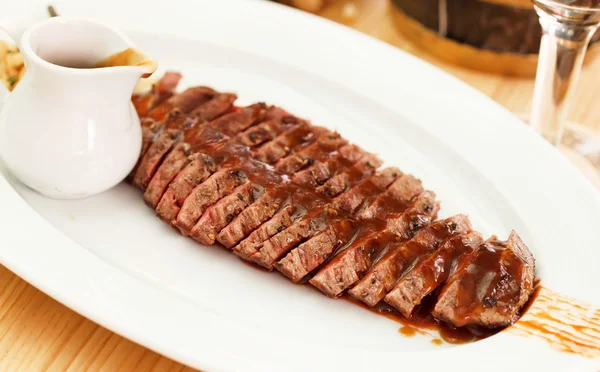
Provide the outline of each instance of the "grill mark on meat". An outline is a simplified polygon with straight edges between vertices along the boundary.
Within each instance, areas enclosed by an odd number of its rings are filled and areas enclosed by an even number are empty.
[[[433,212],[430,208],[424,207],[434,205],[434,199],[423,193],[419,198],[425,202],[421,205],[417,205],[406,212],[392,224],[388,223],[387,231],[398,237],[401,243],[395,242],[388,246],[386,251],[382,252],[381,257],[375,259],[375,263],[364,276],[348,293],[370,306],[375,306],[391,290],[403,273],[417,258],[434,250],[448,237],[470,231],[471,227],[467,217],[460,215],[444,220],[435,222],[425,227],[411,239],[416,231],[410,224],[423,224]],[[428,208],[430,212],[423,212]]]
[[[373,262],[375,258],[392,238],[392,234],[381,233],[382,229],[365,229],[353,242],[342,249],[311,279],[310,283],[331,297],[336,297],[359,280]],[[401,176],[379,197],[375,201],[378,205],[383,199],[387,204],[387,208],[377,208],[376,214],[367,216],[368,220],[374,217],[381,220],[386,220],[391,215],[397,215],[402,213],[413,204],[415,198],[423,192],[422,184],[413,177],[405,174]]]
[[[500,241],[494,236],[475,249],[472,253],[464,256],[460,261],[456,270],[442,288],[432,314],[435,317],[459,327],[467,325],[481,325],[487,327],[503,327],[514,323],[518,318],[520,309],[525,303],[533,291],[535,272],[535,265],[534,258],[516,233],[512,231],[507,241]]]
[[[384,298],[385,302],[397,309],[400,313],[409,318],[416,308],[421,304],[423,299],[430,294],[447,280],[451,268],[454,262],[459,259],[462,255],[467,254],[483,243],[483,239],[480,233],[476,232],[471,232],[446,239],[437,250],[427,255],[403,276],[389,293]]]
[[[391,184],[400,173],[396,168],[388,168],[381,172],[360,183],[331,203],[318,208],[309,208],[310,212],[299,221],[290,226],[263,243],[261,249],[250,257],[252,261],[268,269],[272,269],[276,261],[291,250],[298,244],[310,238],[325,228],[327,223],[332,217],[336,217],[341,211],[351,215],[355,210],[348,208],[355,204],[360,205],[367,199],[384,190],[387,186]],[[350,199],[354,204],[346,203]]]
[[[277,171],[288,174],[292,174],[323,159],[339,148],[347,143],[346,139],[341,138],[338,133],[332,132],[334,133],[323,134],[318,137],[317,140],[308,146],[294,154],[280,160],[274,165]]]
[[[374,221],[360,221],[360,228],[349,230],[349,225],[336,221],[328,224],[325,230],[299,246],[295,248],[276,264],[277,269],[293,281],[298,282],[311,272],[316,269],[332,255],[347,248],[357,236],[370,233],[374,229],[369,227]],[[387,204],[387,210],[383,207],[378,209],[379,219],[384,219],[389,215],[401,213],[409,207],[413,198],[423,191],[420,182],[410,175],[402,175],[392,183],[384,193],[377,197],[376,201],[384,200]],[[385,223],[375,230],[381,231]]]

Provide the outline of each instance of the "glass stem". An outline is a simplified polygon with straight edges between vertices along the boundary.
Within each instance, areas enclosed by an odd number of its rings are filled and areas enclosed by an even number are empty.
[[[555,146],[560,144],[571,96],[579,76],[587,46],[598,25],[580,25],[566,21],[562,21],[536,7],[540,20],[543,32],[540,50],[530,121],[531,126]]]

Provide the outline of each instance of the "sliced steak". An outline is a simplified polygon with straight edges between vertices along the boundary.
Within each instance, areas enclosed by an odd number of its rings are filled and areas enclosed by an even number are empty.
[[[385,225],[376,221],[361,221],[351,225],[345,217],[342,223],[338,221],[331,222],[324,230],[292,250],[289,254],[279,261],[276,268],[295,282],[299,281],[323,263],[338,250],[345,251],[352,245],[351,241],[357,238],[359,242],[362,238],[363,232],[369,236],[373,230],[381,231]],[[404,210],[409,207],[413,198],[423,192],[420,182],[416,183],[414,177],[407,175],[402,175],[392,183],[384,193],[377,197],[376,201],[383,200],[389,201],[389,209],[380,208],[381,221],[389,214],[401,212],[400,208],[401,204]],[[375,224],[378,228],[370,226]],[[356,228],[359,223],[361,228]]]
[[[236,136],[235,140],[249,147],[255,147],[272,140],[282,133],[286,132],[299,123],[301,121],[293,116],[287,115],[283,110],[280,115],[266,121],[250,128]]]
[[[191,151],[191,146],[185,140],[178,143],[166,157],[149,184],[144,195],[144,199],[148,205],[154,208],[156,207],[170,182],[174,179],[176,175],[188,162],[188,155]],[[208,136],[206,130],[203,130],[204,138],[208,142],[210,138],[218,143],[221,143],[229,138],[224,136],[218,140],[215,136]],[[266,116],[284,115],[283,110],[273,108],[265,113]],[[228,123],[237,120],[248,120],[244,117],[240,118],[238,115],[229,115]],[[260,125],[279,121],[279,118],[274,118]],[[186,125],[183,121],[182,129],[190,128],[195,124]],[[224,125],[218,121],[210,130],[216,131],[215,126]],[[250,127],[246,132],[240,133],[236,136],[236,139],[254,128]],[[210,117],[205,110],[199,113],[204,117]],[[195,121],[199,120],[197,116],[187,120]],[[211,108],[213,114],[219,111]],[[207,103],[197,109],[197,110],[209,104]],[[280,126],[282,130],[286,127]]]
[[[140,95],[133,95],[132,101],[139,117],[143,117],[153,108],[172,96],[175,89],[182,77],[181,73],[173,72],[166,72],[160,80],[154,84],[148,93]]]
[[[230,93],[220,93],[210,100],[202,104],[190,112],[190,116],[197,118],[200,122],[204,122],[211,121],[228,112],[232,110],[233,104],[237,98],[237,95]]]
[[[196,186],[203,182],[219,168],[212,157],[201,153],[194,153],[187,160],[188,164],[181,170],[169,185],[156,208],[157,215],[165,222],[170,224],[174,224],[181,207],[185,200]]]
[[[384,300],[390,305],[395,308],[406,317],[409,318],[416,308],[421,304],[423,299],[430,294],[447,280],[451,268],[454,262],[463,255],[469,253],[484,242],[480,233],[476,232],[471,232],[446,239],[438,249],[426,256],[421,260],[401,278],[391,291],[385,296]]]
[[[168,186],[182,169],[189,163],[190,159],[188,155],[189,145],[186,143],[179,142],[168,154],[165,158],[148,185],[144,194],[144,200],[148,206],[154,209],[157,205],[164,194]]]
[[[308,168],[294,174],[293,181],[297,184],[313,188],[323,185],[326,181],[333,177],[343,170],[352,166],[363,157],[368,155],[367,153],[355,145],[348,144],[341,147],[338,152],[329,157],[324,161],[317,162]]]
[[[230,223],[218,233],[217,240],[227,248],[231,248],[243,239],[269,219],[287,202],[289,205],[289,200],[293,192],[297,191],[297,186],[288,182],[282,182],[284,185],[270,189],[254,203],[244,210]]]
[[[367,154],[355,164],[351,167],[329,179],[322,185],[316,188],[317,192],[326,196],[333,198],[343,193],[359,181],[375,173],[377,169],[383,162],[376,156],[372,154]]]
[[[382,229],[385,223],[381,220],[374,219],[366,221],[359,221],[352,219],[344,218],[329,222],[325,230],[324,230],[298,246],[277,263],[276,268],[286,276],[295,282],[299,282],[325,262],[330,257],[339,251],[343,252],[357,240],[361,239],[365,236],[369,236],[375,231]]]
[[[275,164],[278,160],[283,158],[290,154],[295,149],[299,149],[312,143],[323,133],[327,133],[329,132],[326,128],[312,126],[305,122],[300,122],[291,130],[280,135],[272,141],[267,143],[258,150],[255,155],[257,160],[270,164]]]
[[[197,87],[189,89],[178,95],[174,96],[167,101],[172,106],[170,111],[164,115],[164,119],[160,125],[151,129],[157,133],[149,148],[144,154],[138,166],[133,179],[133,184],[141,189],[145,191],[148,185],[161,163],[165,156],[179,140],[183,138],[181,130],[187,125],[192,126],[199,120],[196,118],[192,119],[188,118],[186,114],[190,111],[208,101],[217,94],[214,90],[206,87]],[[259,110],[251,106],[250,111],[254,112]],[[153,119],[158,120],[155,114]]]
[[[331,297],[335,297],[357,282],[372,264],[374,260],[390,242],[392,235],[388,233],[381,233],[383,229],[367,229],[350,244],[342,250],[315,275],[309,282]],[[376,215],[368,217],[386,220],[390,214],[402,213],[411,206],[416,197],[422,193],[423,189],[420,182],[414,182],[414,177],[407,175],[402,175],[380,196],[376,199],[375,203],[385,199],[389,204],[389,209],[379,208]]]
[[[506,242],[500,241],[493,237],[478,247],[470,254],[461,259],[457,269],[450,277],[447,283],[442,289],[432,314],[434,317],[458,327],[469,325],[479,325],[492,328],[507,326],[514,323],[519,317],[519,309],[526,303],[534,289],[535,265],[533,256],[517,234],[513,231]]]
[[[283,231],[297,221],[306,216],[309,210],[313,208],[319,208],[322,202],[311,193],[307,193],[306,190],[296,188],[292,194],[291,198],[286,201],[273,217],[262,224],[245,239],[232,249],[235,254],[242,258],[252,261],[252,256],[258,253],[266,241],[277,234]]]
[[[266,268],[273,269],[275,262],[301,242],[305,241],[326,228],[331,219],[339,214],[339,211],[351,214],[355,211],[348,207],[362,204],[364,201],[382,191],[396,179],[400,172],[395,168],[389,168],[373,176],[351,189],[332,202],[329,206],[325,205],[318,208],[309,208],[309,213],[300,220],[288,227],[263,243],[259,251],[252,255],[251,260],[256,263]],[[352,201],[352,203],[347,203],[347,201]]]
[[[191,236],[200,243],[208,245],[214,244],[218,232],[222,229],[238,215],[249,205],[264,194],[266,188],[262,186],[251,182],[235,188],[232,193],[218,201],[216,204],[208,208],[190,232]]]
[[[207,208],[223,197],[227,195],[234,189],[239,186],[248,182],[248,174],[242,170],[234,169],[221,169],[212,175],[205,181],[194,188],[190,194],[185,200],[177,217],[176,227],[178,227],[182,234],[187,236]]]
[[[377,217],[378,218],[390,218],[399,217],[407,208],[410,204],[413,198],[420,194],[424,191],[420,180],[411,175],[405,174],[393,183],[382,196],[376,199],[367,207],[362,210],[357,216],[358,218],[365,219]],[[398,195],[410,196],[408,198],[404,197],[398,197]]]
[[[341,138],[339,134],[335,132],[332,132],[327,134],[323,134],[317,138],[317,140],[308,146],[292,155],[291,155],[280,160],[274,165],[277,171],[288,174],[292,174],[307,166],[311,165],[325,157],[347,143],[345,139]]]
[[[402,175],[399,169],[394,167],[389,167],[363,180],[347,191],[335,198],[332,204],[333,208],[352,214],[365,203],[386,190],[386,188]]]
[[[370,306],[375,306],[393,287],[402,274],[417,258],[434,250],[448,237],[470,231],[471,227],[468,219],[464,216],[455,216],[445,220],[435,222],[425,227],[414,236],[411,240],[407,241],[418,229],[423,222],[432,212],[426,213],[424,205],[416,206],[404,213],[390,231],[389,224],[387,230],[398,237],[399,242],[390,244],[380,258],[376,259],[374,264],[360,281],[348,293]],[[424,201],[425,205],[434,205],[434,200]],[[417,221],[417,227],[411,227],[412,221]],[[424,193],[419,198],[423,198]]]
[[[180,110],[184,113],[188,113],[198,106],[214,97],[218,93],[209,87],[199,86],[187,89],[181,93],[172,96],[148,112],[146,116],[159,122],[162,122],[167,116],[171,112],[176,109]]]
[[[166,131],[159,134],[150,147],[144,155],[138,166],[133,180],[133,184],[142,190],[146,190],[148,184],[154,175],[164,157],[173,146],[177,140],[177,138],[182,136],[182,132],[178,131]]]
[[[269,190],[259,199],[245,210],[220,232],[217,238],[219,242],[229,248],[235,245],[263,223],[275,215],[286,202],[289,207],[291,195],[299,189],[297,185],[284,184],[284,185]],[[335,167],[342,167],[358,157],[365,152],[351,145],[347,145],[340,149],[340,155],[344,155],[348,162],[339,161],[327,164],[327,174],[321,172],[318,177],[307,176],[314,180],[320,178],[325,180],[330,174],[335,174],[340,170]],[[249,241],[239,247],[236,247],[235,251],[241,251],[243,246],[252,246]],[[287,212],[282,210],[281,221],[289,221],[285,216]],[[257,252],[255,250],[244,250],[249,255]],[[310,168],[297,174],[309,174]],[[318,167],[323,163],[317,162],[312,168]],[[276,224],[277,219],[272,223]]]
[[[329,215],[328,211],[324,211],[316,216],[309,215],[276,234],[262,244],[261,249],[251,257],[252,261],[270,270],[274,267],[275,262],[281,257],[301,242],[313,236],[317,233],[324,230],[329,222]]]
[[[267,118],[274,112],[279,112],[278,109],[269,110],[264,104],[258,103],[222,116],[208,124],[185,131],[184,137],[179,146],[174,148],[178,151],[173,154],[175,166],[181,164],[181,153],[193,153],[185,160],[179,175],[174,177],[168,188],[161,197],[157,207],[157,214],[165,221],[170,221],[174,223],[185,199],[189,196],[193,189],[203,182],[224,163],[231,162],[235,163],[242,160],[238,159],[241,152],[248,150],[240,150],[238,145],[226,146],[231,138],[225,133],[236,134],[256,123]],[[162,180],[158,181],[157,189],[154,194],[162,194],[158,188],[162,188],[166,179],[171,178],[173,173],[177,171],[176,167],[165,170],[165,175],[161,174]],[[200,158],[196,153],[204,153]]]

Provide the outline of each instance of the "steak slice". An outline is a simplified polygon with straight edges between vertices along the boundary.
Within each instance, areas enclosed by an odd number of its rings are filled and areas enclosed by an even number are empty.
[[[297,186],[284,181],[282,186],[276,187],[269,190],[254,203],[240,213],[235,219],[219,232],[217,239],[221,244],[230,249],[275,214],[287,202],[289,205],[289,199],[292,193],[297,190]]]
[[[257,160],[268,164],[275,164],[278,160],[283,158],[290,154],[295,149],[299,149],[312,143],[323,133],[330,133],[327,129],[320,127],[312,126],[305,122],[300,122],[291,130],[280,135],[272,141],[267,143],[256,152],[255,157]]]
[[[421,260],[401,278],[391,291],[385,296],[384,300],[390,305],[398,310],[405,317],[409,318],[416,308],[421,304],[422,300],[445,282],[449,275],[450,270],[454,262],[464,254],[468,254],[474,249],[483,243],[483,239],[480,233],[476,232],[470,232],[446,239],[442,244],[439,249],[426,256]]]
[[[324,184],[329,179],[345,169],[351,166],[365,156],[367,156],[367,153],[355,145],[348,144],[341,147],[338,152],[330,154],[331,156],[324,161],[317,162],[308,168],[301,171],[295,174],[292,179],[295,183],[315,189],[319,186]]]
[[[168,114],[174,110],[179,110],[184,113],[188,113],[201,104],[208,101],[218,93],[211,88],[202,86],[198,86],[196,87],[192,87],[187,89],[181,93],[172,96],[149,111],[145,116],[161,123],[166,118]]]
[[[236,188],[232,193],[218,201],[217,203],[208,208],[190,232],[191,236],[200,243],[208,245],[214,244],[217,233],[236,217],[243,210],[257,199],[264,194],[265,190],[263,186],[250,182]]]
[[[211,121],[226,113],[232,109],[234,103],[237,98],[237,95],[230,93],[220,93],[210,100],[202,104],[190,112],[190,116],[197,118],[200,122],[204,122]]]
[[[341,194],[361,180],[375,173],[377,169],[383,162],[378,157],[373,154],[367,154],[355,164],[326,181],[324,184],[316,188],[317,192],[326,196],[333,198]]]
[[[155,172],[158,168],[162,160],[170,149],[171,149],[177,140],[177,138],[182,136],[182,131],[164,131],[157,136],[157,137],[144,155],[138,166],[133,179],[133,184],[142,190],[146,190],[147,187]]]
[[[391,234],[381,233],[382,229],[368,229],[344,249],[337,253],[334,258],[325,265],[309,282],[331,297],[336,297],[359,280],[372,264],[374,260],[390,242]],[[420,182],[414,182],[415,178],[409,175],[402,175],[390,186],[386,192],[376,199],[375,204],[382,200],[388,200],[390,209],[378,209],[378,214],[372,217],[385,220],[390,213],[401,213],[409,207],[418,195],[422,193],[423,189]]]
[[[317,268],[333,254],[339,250],[344,251],[348,245],[353,244],[356,238],[383,227],[384,222],[379,220],[359,221],[351,219],[340,219],[328,223],[327,228],[295,248],[276,264],[276,268],[286,276],[296,283],[302,280],[310,273]]]
[[[262,123],[252,127],[241,133],[236,136],[235,140],[249,147],[255,147],[272,140],[277,136],[284,132],[286,132],[299,123],[300,123],[300,119],[290,115],[288,115],[282,110],[281,114]]]
[[[254,262],[270,270],[272,269],[276,261],[282,256],[288,252],[299,243],[313,236],[324,229],[329,221],[329,215],[327,211],[323,211],[318,216],[308,216],[292,224],[291,226],[276,234],[262,244],[262,248],[250,258]]]
[[[137,94],[132,96],[132,103],[133,103],[137,113],[140,118],[145,116],[149,111],[172,96],[175,89],[182,77],[181,73],[173,72],[166,72],[160,80],[154,84],[148,93],[140,95]]]
[[[395,235],[399,233],[398,238],[401,242],[391,244],[360,281],[348,293],[370,306],[374,306],[391,290],[406,268],[410,266],[415,259],[435,249],[448,237],[470,231],[471,227],[467,218],[461,215],[435,222],[425,227],[414,236],[411,240],[407,241],[421,226],[421,224],[434,212],[425,212],[425,205],[434,205],[434,201],[431,197],[430,201],[425,201],[424,205],[414,207],[403,214],[392,228],[388,227],[387,231],[391,232]],[[423,200],[427,193],[423,193],[419,198]],[[413,221],[417,221],[415,226],[411,227]]]
[[[284,230],[303,217],[307,215],[308,211],[314,208],[318,208],[327,201],[321,200],[312,193],[307,190],[299,188],[295,187],[289,199],[285,201],[283,205],[272,218],[261,225],[255,230],[245,239],[232,249],[235,254],[244,259],[252,261],[252,256],[258,253],[267,240]]]
[[[347,143],[345,139],[341,138],[339,134],[335,132],[327,134],[323,134],[316,139],[313,143],[292,155],[291,155],[280,160],[274,165],[277,171],[288,174],[292,174],[300,170],[306,166],[310,166],[316,162],[320,161],[328,155]]]
[[[352,209],[343,209],[349,205],[346,201],[350,200],[358,205],[362,204],[365,200],[380,192],[393,182],[400,172],[395,168],[389,168],[373,176],[341,195],[328,206],[324,206],[316,208],[309,208],[310,212],[300,220],[277,234],[264,243],[258,252],[254,253],[251,258],[252,261],[268,269],[272,269],[275,262],[301,242],[310,238],[327,227],[327,223],[334,217],[338,215],[339,211],[349,213],[353,213]],[[341,202],[335,203],[341,199]]]
[[[219,233],[217,240],[228,248],[232,247],[243,239],[255,229],[263,223],[274,216],[285,203],[289,207],[291,195],[298,190],[298,185],[285,183],[284,185],[270,189],[259,199],[253,204],[246,209]],[[365,152],[352,145],[347,145],[340,148],[340,154],[351,160],[358,158]],[[342,167],[347,163],[339,161],[334,164],[331,163],[327,164],[327,175],[324,171],[318,176],[326,180],[329,174],[334,174],[338,172],[337,166]],[[281,211],[282,214],[276,219],[272,223],[277,225],[277,221],[286,222],[291,220],[285,216],[289,211]],[[315,180],[309,173],[310,169],[318,167],[323,163],[318,162],[310,168],[295,175],[303,174]],[[243,247],[254,246],[250,243],[251,240],[233,250],[240,253]],[[257,252],[253,249],[245,249],[246,257]],[[261,234],[255,234],[256,237]]]
[[[357,209],[374,197],[385,191],[387,187],[395,181],[402,174],[398,168],[394,167],[389,167],[363,180],[347,191],[335,198],[332,204],[333,208],[352,214],[356,212]]]
[[[182,169],[169,185],[168,189],[163,194],[157,207],[157,213],[162,220],[166,222],[174,223],[182,205],[193,189],[203,182],[225,162],[235,163],[242,159],[230,159],[239,157],[241,151],[234,145],[226,146],[231,138],[222,132],[223,128],[229,133],[235,134],[247,128],[261,119],[268,118],[273,112],[280,112],[277,108],[267,109],[264,104],[260,103],[224,115],[205,125],[185,131],[183,140],[176,147],[177,152],[172,156],[180,159],[183,153],[193,153],[183,163]],[[164,180],[170,178],[172,174],[177,171],[177,166],[165,172]],[[173,160],[176,165],[181,164],[180,160]],[[160,188],[164,181],[158,181]],[[201,156],[195,155],[198,153],[205,153]],[[156,194],[161,194],[157,189]]]
[[[177,175],[171,183],[166,191],[163,195],[156,209],[157,215],[164,221],[170,224],[174,224],[181,207],[185,200],[196,186],[203,182],[219,168],[212,157],[201,153],[195,153],[188,158],[189,163]]]
[[[145,191],[149,183],[166,155],[179,140],[183,138],[182,133],[180,129],[193,126],[198,122],[197,118],[192,119],[188,118],[186,114],[209,100],[217,94],[214,90],[206,87],[195,87],[187,90],[179,95],[175,96],[168,100],[173,106],[171,110],[165,116],[164,121],[157,126],[155,121],[153,129],[157,134],[147,151],[143,154],[136,171],[133,180],[134,185]],[[257,107],[250,106],[249,110],[253,113],[257,111]],[[160,132],[162,128],[169,129]],[[258,108],[263,109],[264,105]]]
[[[177,174],[184,166],[188,164],[188,155],[191,151],[191,147],[185,140],[177,143],[165,158],[163,162],[148,185],[144,197],[146,204],[153,208],[156,207],[170,182],[174,179]],[[204,118],[208,118],[212,115],[229,109],[222,105],[219,110],[214,106],[207,109],[211,112],[210,116],[207,111],[200,110],[197,114]],[[272,110],[267,110],[266,115],[275,115],[276,110],[281,110],[273,108]],[[197,108],[195,111],[201,109],[206,106],[211,102],[217,100],[218,97]],[[229,115],[229,120],[234,120],[239,117],[235,115]],[[278,121],[278,119],[272,119],[260,125]],[[223,143],[228,137],[223,137],[216,142]],[[238,134],[235,138],[251,130],[255,127],[251,127],[245,132]],[[217,138],[214,136],[205,136],[206,138]],[[193,117],[194,120],[199,120],[198,117]],[[202,132],[206,135],[206,130]],[[185,121],[183,124],[185,130]],[[213,126],[212,130],[215,130]]]
[[[534,258],[516,232],[512,231],[507,241],[500,241],[494,236],[477,248],[470,254],[461,259],[457,269],[450,277],[446,285],[442,288],[436,304],[432,313],[434,317],[458,327],[469,325],[479,325],[491,328],[507,326],[514,323],[519,317],[519,309],[526,303],[534,289],[535,265]]]
[[[242,170],[225,168],[218,171],[212,175],[205,181],[194,188],[190,194],[185,200],[177,217],[175,226],[178,227],[182,234],[187,236],[207,208],[214,203],[231,192],[235,188],[248,182],[248,174]]]
[[[361,211],[357,216],[359,219],[380,218],[390,218],[399,217],[407,208],[410,204],[413,198],[425,191],[424,190],[420,180],[411,175],[405,174],[396,181],[382,196],[375,199],[373,203]],[[406,196],[408,197],[398,197],[398,195]]]
[[[293,249],[290,253],[278,262],[276,268],[293,281],[298,282],[328,259],[333,254],[339,250],[346,251],[354,238],[359,237],[359,242],[363,231],[369,236],[373,230],[381,231],[385,225],[374,221],[360,221],[361,229],[355,228],[351,225],[336,222],[328,224],[325,230],[319,233],[306,242]],[[423,191],[420,182],[415,182],[415,178],[409,175],[402,175],[392,183],[386,191],[376,199],[389,201],[390,210],[380,209],[382,220],[390,212],[401,213],[400,206],[406,210],[415,196],[419,195]],[[380,228],[378,229],[368,226],[374,224]]]

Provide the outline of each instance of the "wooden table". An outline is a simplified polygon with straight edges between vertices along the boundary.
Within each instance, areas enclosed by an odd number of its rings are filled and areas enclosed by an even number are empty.
[[[33,371],[42,370],[73,370],[176,371],[189,370],[189,368],[159,355],[112,332],[77,314],[39,291],[0,265],[0,371],[21,370]],[[533,84],[533,80],[509,78],[484,74],[444,64],[435,60],[410,44],[393,28],[390,18],[389,4],[387,0],[355,0],[358,10],[357,16],[351,21],[341,16],[341,9],[344,1],[335,1],[321,12],[323,16],[343,23],[416,55],[440,67],[470,84],[515,113],[529,113]],[[600,57],[595,62],[589,63],[583,73],[576,95],[576,103],[571,112],[571,119],[588,127],[600,129],[600,105],[596,100],[600,95],[600,86],[594,78],[600,75]]]

